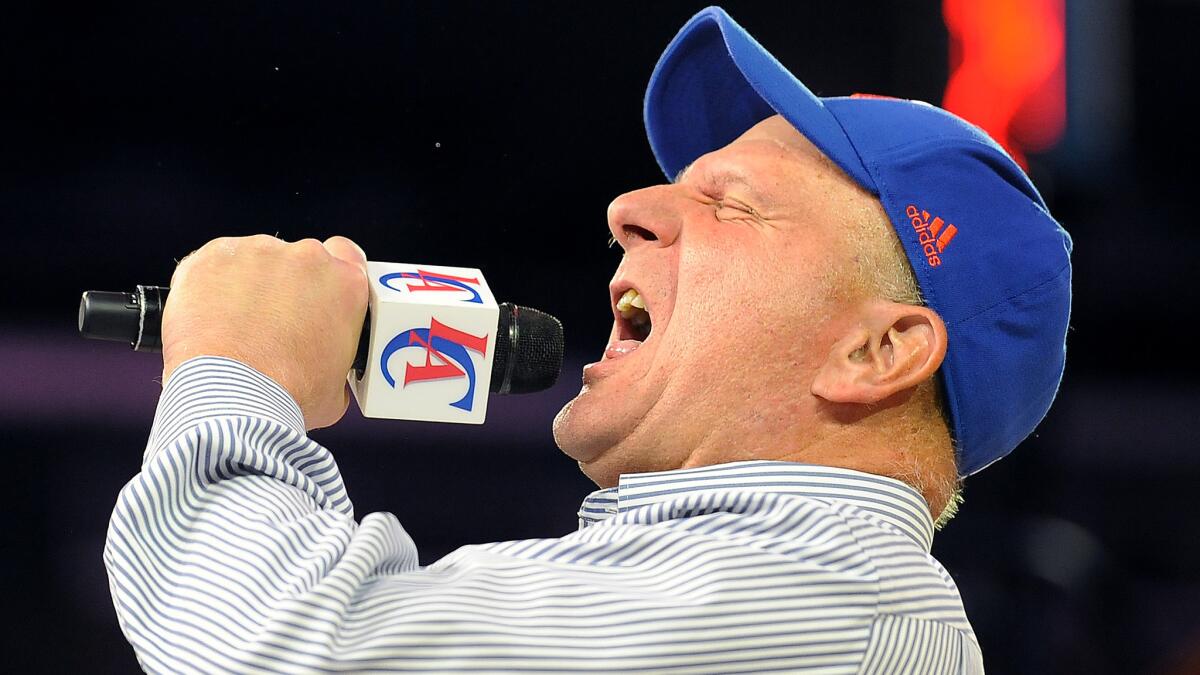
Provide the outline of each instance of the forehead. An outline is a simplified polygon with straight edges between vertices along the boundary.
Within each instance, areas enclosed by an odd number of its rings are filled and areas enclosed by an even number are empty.
[[[701,157],[679,174],[677,182],[693,181],[727,183],[733,180],[748,184],[772,196],[774,201],[779,198],[800,197],[807,201],[812,198],[814,189],[824,197],[859,198],[868,195],[806,138],[783,118],[775,115],[758,123],[729,144]]]
[[[725,148],[734,150],[756,148],[762,151],[769,152],[768,148],[773,147],[780,153],[800,163],[819,163],[828,162],[827,158],[804,136],[778,114],[767,118],[750,128]]]

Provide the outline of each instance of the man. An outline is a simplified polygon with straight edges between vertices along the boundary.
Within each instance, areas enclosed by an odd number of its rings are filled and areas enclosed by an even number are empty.
[[[928,105],[875,98],[816,99],[719,8],[695,16],[671,43],[652,77],[646,100],[646,127],[657,159],[674,182],[622,195],[609,208],[609,227],[626,254],[610,286],[616,321],[603,359],[585,368],[583,390],[555,419],[555,440],[601,488],[580,509],[581,530],[563,537],[465,547],[427,568],[418,567],[415,547],[393,515],[375,513],[356,523],[332,456],[303,432],[337,422],[349,404],[345,385],[367,301],[362,252],[346,238],[286,244],[269,237],[215,240],[179,264],[163,323],[165,385],[141,473],[121,492],[104,552],[118,617],[144,668],[160,672],[355,671],[982,672],[982,655],[951,578],[929,554],[934,515],[952,508],[957,481],[1010,452],[1045,415],[1061,376],[1070,287],[1069,242],[1019,168],[978,130]]]

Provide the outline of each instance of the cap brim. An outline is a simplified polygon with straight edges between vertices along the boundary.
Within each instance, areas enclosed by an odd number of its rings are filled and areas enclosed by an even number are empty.
[[[722,9],[711,6],[694,15],[669,44],[651,76],[644,103],[644,121],[651,147],[662,170],[671,181],[688,165],[702,155],[725,146],[758,122],[776,113],[782,116],[865,189],[877,194],[875,184],[841,126],[819,98],[789,72]]]

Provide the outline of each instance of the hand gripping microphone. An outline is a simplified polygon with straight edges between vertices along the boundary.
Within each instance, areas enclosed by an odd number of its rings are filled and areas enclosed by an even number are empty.
[[[479,269],[393,263],[367,262],[370,290],[368,309],[356,358],[348,379],[364,417],[482,424],[485,418],[488,391],[500,394],[537,392],[553,386],[561,368],[563,352],[563,329],[557,318],[538,310],[506,303],[497,304]],[[129,342],[136,351],[161,351],[161,315],[170,289],[139,285],[134,292],[84,291],[79,310],[79,330],[84,337]]]

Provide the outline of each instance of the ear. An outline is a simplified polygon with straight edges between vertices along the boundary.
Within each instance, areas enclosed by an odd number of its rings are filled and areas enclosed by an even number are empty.
[[[947,342],[946,328],[936,312],[925,307],[901,304],[884,300],[869,300],[862,306],[860,319],[843,338],[836,342],[828,357],[819,369],[811,387],[812,394],[834,403],[876,404],[897,393],[914,388],[934,375],[944,359]]]

